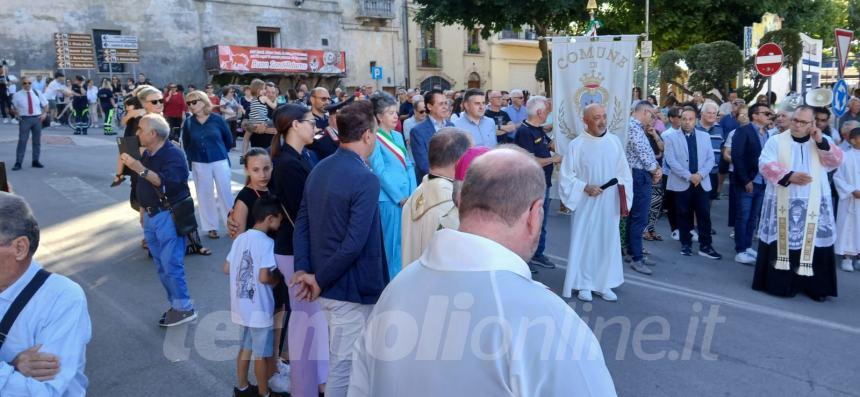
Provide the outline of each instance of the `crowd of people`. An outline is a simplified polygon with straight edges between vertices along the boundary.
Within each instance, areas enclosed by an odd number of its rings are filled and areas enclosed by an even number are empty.
[[[201,241],[199,229],[210,239],[221,239],[222,223],[233,243],[222,267],[228,278],[231,318],[242,330],[234,395],[395,395],[417,387],[421,394],[442,394],[453,383],[480,396],[515,390],[515,394],[538,395],[588,386],[591,395],[614,395],[614,387],[593,334],[565,302],[531,279],[535,269],[556,267],[546,254],[547,220],[555,183],[562,213],[572,214],[568,264],[561,295],[591,302],[595,293],[608,302],[617,301],[626,261],[634,271],[651,276],[654,264],[642,242],[664,240],[654,225],[665,214],[683,256],[691,256],[698,241],[698,255],[718,261],[723,256],[713,246],[712,202],[727,198],[736,262],[755,266],[752,288],[787,297],[801,292],[818,301],[836,295],[836,254],[844,271],[854,271],[860,249],[860,218],[854,208],[860,199],[860,98],[851,98],[847,115],[835,121],[829,110],[784,102],[775,113],[768,97],[749,105],[732,93],[721,106],[698,95],[685,104],[670,95],[659,108],[656,97],[634,98],[625,142],[607,131],[606,109],[598,103],[587,105],[581,114],[585,127],[563,152],[553,138],[552,99],[522,90],[399,90],[394,96],[362,86],[354,92],[301,85],[282,96],[278,85],[255,78],[245,86],[186,88],[172,82],[158,89],[142,75],[124,87],[107,80],[94,94],[106,119],[117,116],[125,139],[136,139],[140,149],[119,154],[114,186],[131,179],[130,203],[144,228],[141,244],[150,253],[169,305],[156,324],[167,328],[193,321],[198,316],[186,281],[184,257],[189,254],[212,255]],[[433,328],[431,295],[479,317],[500,313],[515,335],[497,329],[474,336],[488,346],[505,337],[521,342],[528,360],[504,355],[488,361],[481,350],[461,351],[449,365],[439,365],[450,353],[428,352],[421,348],[390,358],[388,326],[413,327],[386,316],[391,312],[406,313],[419,322],[413,333]],[[74,116],[88,104],[90,90],[80,75],[67,87],[60,72],[41,92],[27,76],[11,102],[20,117],[19,129],[33,135],[33,166],[40,168],[38,134],[51,113],[61,113],[55,94],[71,97]],[[31,262],[37,238],[12,223],[35,223],[21,199],[0,194],[0,208],[25,209],[13,222],[0,219],[0,238],[20,245],[2,246],[2,260],[28,270],[21,284],[39,269]],[[572,321],[572,332],[545,341],[519,326],[536,314]],[[238,150],[246,178],[244,189],[233,197],[229,151]],[[73,382],[50,355],[32,357],[52,364],[36,376]],[[20,169],[28,137],[22,133],[14,169]],[[554,360],[536,360],[548,345],[559,353]],[[189,189],[188,176],[193,176],[197,208]],[[104,133],[112,134],[114,123],[105,121]],[[80,328],[89,322],[76,311]],[[74,134],[88,134],[82,122]]]

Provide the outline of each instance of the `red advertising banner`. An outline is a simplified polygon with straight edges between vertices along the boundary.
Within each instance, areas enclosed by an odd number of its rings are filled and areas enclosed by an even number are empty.
[[[340,51],[305,50],[218,45],[217,50],[219,67],[220,71],[249,72],[303,73],[335,74],[345,74],[345,53]]]

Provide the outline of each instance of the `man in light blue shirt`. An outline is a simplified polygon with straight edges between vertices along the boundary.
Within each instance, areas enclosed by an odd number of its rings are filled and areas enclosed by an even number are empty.
[[[503,134],[505,133],[497,128],[495,122],[491,119],[484,116],[485,106],[486,106],[484,93],[477,89],[470,89],[465,92],[463,103],[465,110],[464,115],[455,121],[454,126],[460,128],[469,132],[472,137],[475,146],[482,146],[492,148],[497,145],[496,133]]]
[[[50,274],[24,307],[13,323],[0,349],[0,396],[85,396],[88,380],[84,374],[86,346],[91,337],[91,325],[84,293],[80,286],[62,275]],[[0,191],[0,317],[5,316],[11,305],[42,268],[32,260],[39,242],[39,227],[28,205],[21,197]]]
[[[511,104],[503,109],[509,116],[511,120],[517,128],[528,118],[523,91],[519,89],[515,89],[510,92]]]

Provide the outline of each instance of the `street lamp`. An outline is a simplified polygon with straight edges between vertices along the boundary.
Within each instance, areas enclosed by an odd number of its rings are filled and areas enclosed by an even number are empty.
[[[593,20],[595,11],[598,7],[597,8],[596,0],[589,0],[587,4],[586,8],[589,12],[590,16],[590,20]]]

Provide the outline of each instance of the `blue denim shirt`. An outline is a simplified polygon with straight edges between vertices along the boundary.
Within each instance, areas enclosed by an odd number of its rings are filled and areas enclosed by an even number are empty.
[[[187,182],[189,171],[187,161],[183,152],[170,141],[165,141],[164,145],[154,153],[144,152],[141,161],[143,165],[153,173],[157,174],[161,180],[161,186],[157,187],[141,178],[136,185],[136,194],[141,207],[161,207],[160,201],[156,189],[161,190],[172,204],[189,197],[190,193]]]
[[[221,115],[211,113],[203,124],[199,123],[196,117],[188,117],[182,127],[182,138],[184,150],[189,161],[200,163],[210,163],[227,159],[228,157],[227,153],[233,145],[233,138],[228,125]]]

